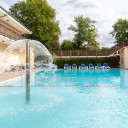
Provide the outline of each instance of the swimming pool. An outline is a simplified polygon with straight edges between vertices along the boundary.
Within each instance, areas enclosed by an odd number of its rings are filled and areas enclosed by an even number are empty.
[[[84,71],[78,70],[66,70],[68,71],[61,70],[57,70],[55,74],[47,73],[44,76],[43,71],[31,75],[31,100],[29,104],[26,104],[24,98],[25,88],[20,86],[24,86],[24,77],[21,77],[4,82],[0,83],[0,85],[14,85],[15,87],[5,88],[7,87],[0,87],[0,128],[61,128],[127,128],[128,124],[128,119],[127,121],[128,113],[127,111],[128,107],[128,71],[122,70],[88,70]]]

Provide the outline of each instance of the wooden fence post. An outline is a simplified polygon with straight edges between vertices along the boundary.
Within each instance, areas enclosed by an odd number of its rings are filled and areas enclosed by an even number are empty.
[[[97,49],[96,51],[96,59],[97,57]]]
[[[62,49],[61,52],[61,58],[63,54],[62,53]]]
[[[72,54],[72,53],[71,49],[70,52],[70,58]]]
[[[105,58],[107,55],[107,50],[105,50]]]

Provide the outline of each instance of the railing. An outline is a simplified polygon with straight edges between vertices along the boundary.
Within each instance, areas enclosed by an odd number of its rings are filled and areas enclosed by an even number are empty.
[[[109,49],[107,50],[58,50],[50,51],[50,52],[53,56],[55,54],[57,56],[78,56],[79,57],[84,56],[88,57],[86,56],[97,56],[95,57],[100,56],[108,56],[115,53],[115,52],[120,50],[122,48],[126,46],[128,46],[128,41],[127,41],[117,44]]]
[[[8,28],[1,24],[0,25],[0,34],[11,39],[16,40],[25,39],[25,37],[24,37],[12,30]]]
[[[76,56],[80,57],[84,56],[88,57],[86,56],[107,56],[108,55],[108,51],[106,50],[53,50],[55,51],[51,51],[49,52],[53,55],[60,56]]]
[[[119,43],[112,47],[108,50],[108,55],[110,55],[117,51],[118,51],[123,48],[123,47],[128,46],[128,41],[124,41],[126,42]]]

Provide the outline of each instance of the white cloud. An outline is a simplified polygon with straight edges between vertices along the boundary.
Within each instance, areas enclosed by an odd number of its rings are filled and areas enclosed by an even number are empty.
[[[47,0],[50,5],[55,9],[57,14],[56,19],[60,21],[60,26],[62,34],[60,38],[60,42],[61,41],[64,39],[68,39],[72,40],[73,36],[73,33],[67,29],[71,24],[74,25],[74,16],[77,16],[82,15],[85,17],[89,17],[92,19],[97,21],[98,22],[96,25],[98,29],[100,36],[101,37],[97,39],[101,46],[110,46],[114,45],[114,38],[109,34],[112,30],[112,25],[116,22],[118,18],[127,18],[128,16],[128,7],[127,9],[128,1],[126,0],[122,0],[124,1],[118,0],[77,0]],[[14,3],[20,1],[18,0],[0,0],[1,5],[6,9],[8,9],[10,5],[13,5]]]
[[[128,16],[128,12],[127,5],[128,1],[124,0],[122,3],[122,1],[112,0],[114,1],[108,0],[103,0],[105,1],[97,0],[98,1],[92,0],[90,4],[91,5],[96,5],[94,6],[86,7],[86,4],[89,2],[86,0],[78,0],[72,1],[74,0],[69,0],[64,3],[62,2],[64,5],[64,7],[59,6],[55,8],[62,11],[60,12],[66,15],[66,17],[63,17],[64,24],[71,26],[70,25],[68,21],[70,21],[69,20],[73,22],[70,24],[74,24],[73,21],[73,17],[75,16],[82,15],[85,17],[91,17],[89,18],[96,20],[98,23],[96,25],[98,29],[100,36],[101,37],[97,39],[100,44],[100,46],[106,46],[110,47],[115,44],[113,42],[116,40],[109,34],[112,30],[112,25],[116,22],[118,18],[127,18]],[[84,8],[80,6],[78,7],[72,6],[76,4],[76,3],[83,4],[85,5],[85,8]],[[63,33],[68,33],[70,32],[66,29],[62,29]],[[61,40],[65,39],[65,36],[62,35]],[[67,36],[71,39],[72,34],[71,34]],[[55,0],[53,1],[55,2],[54,5],[56,3]],[[60,28],[62,28],[65,26],[61,25],[62,26],[64,26]],[[68,3],[67,5],[65,4]],[[57,14],[60,15],[62,14]]]
[[[7,10],[8,10],[10,6],[19,1],[17,0],[0,0],[0,6],[1,6]]]
[[[7,9],[11,6],[9,4],[4,1],[0,0],[0,6],[1,6],[6,9],[9,10]]]

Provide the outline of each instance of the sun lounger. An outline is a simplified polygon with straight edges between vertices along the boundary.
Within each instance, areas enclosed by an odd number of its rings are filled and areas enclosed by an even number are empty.
[[[73,64],[72,68],[73,70],[77,70],[77,68],[76,64]]]
[[[69,69],[68,64],[65,64],[64,67],[65,71],[67,69]]]
[[[88,69],[88,66],[85,66],[85,64],[81,64],[81,69]]]
[[[89,64],[89,69],[94,69],[94,68],[93,64]]]
[[[110,68],[105,62],[104,67],[106,69],[110,69]]]
[[[101,64],[99,62],[96,67],[98,69],[104,69],[104,66],[101,66]]]

